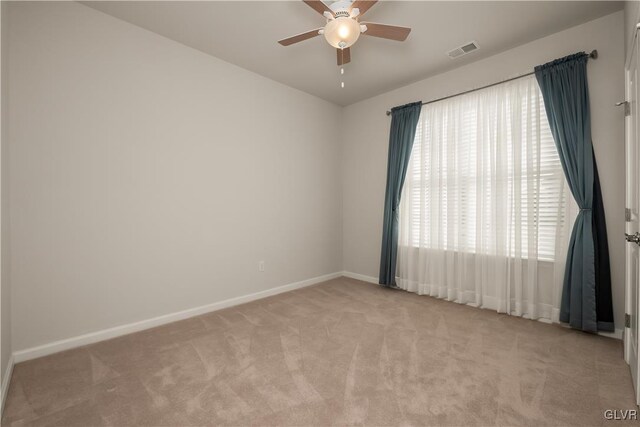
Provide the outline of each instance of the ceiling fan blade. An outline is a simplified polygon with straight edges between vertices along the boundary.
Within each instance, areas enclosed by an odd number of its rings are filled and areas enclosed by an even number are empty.
[[[360,12],[358,16],[361,16],[374,5],[376,4],[378,0],[355,0],[351,5],[351,6],[350,10],[354,8],[358,8]]]
[[[325,4],[322,1],[318,0],[303,0],[306,4],[315,10],[323,16],[324,12],[329,12],[333,17],[333,11]]]
[[[320,28],[313,30],[303,33],[287,38],[278,41],[281,45],[286,46],[306,40],[314,37],[319,35]]]
[[[337,52],[337,65],[340,66],[344,64],[349,63],[351,59],[350,54],[350,48],[339,49],[338,47]]]
[[[363,22],[362,24],[366,25],[367,29],[363,34],[366,35],[388,39],[399,41],[404,41],[407,37],[411,31],[411,28],[407,27],[394,26],[390,25],[375,23]]]

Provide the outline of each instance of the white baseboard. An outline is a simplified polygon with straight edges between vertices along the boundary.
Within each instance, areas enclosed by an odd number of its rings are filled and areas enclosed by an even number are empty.
[[[374,277],[346,271],[342,271],[342,276],[371,283],[378,284],[378,279]]]
[[[9,387],[14,365],[14,358],[15,357],[11,356],[8,363],[6,370],[2,378],[2,382],[0,386],[0,419],[3,413],[6,399]]]
[[[347,271],[343,271],[342,276],[362,281],[378,284],[378,279],[374,277],[351,272]],[[615,328],[615,332],[598,332],[598,335],[621,340],[623,339],[624,329]],[[484,306],[479,308],[496,310],[497,304],[493,304],[489,300],[489,304],[485,304]],[[550,321],[545,319],[536,319],[539,321],[545,323],[554,323]],[[472,306],[477,307],[477,305],[473,304],[467,304]]]
[[[13,353],[13,362],[17,363],[49,355],[55,353],[144,330],[181,320],[264,298],[282,293],[309,286],[343,276],[343,272],[336,272],[258,292],[213,303],[136,322],[77,336],[18,351]]]
[[[375,277],[344,271],[320,276],[243,296],[233,298],[206,305],[164,315],[103,330],[65,339],[42,345],[14,352],[7,369],[7,373],[3,379],[0,405],[3,404],[14,363],[18,363],[70,349],[110,339],[170,323],[260,299],[309,286],[343,276],[354,279],[377,284],[378,280]],[[622,340],[623,329],[616,329],[615,333],[598,333],[602,335]]]
[[[598,332],[598,335],[616,339],[623,340],[624,330],[625,329],[620,328],[616,328],[614,332]]]

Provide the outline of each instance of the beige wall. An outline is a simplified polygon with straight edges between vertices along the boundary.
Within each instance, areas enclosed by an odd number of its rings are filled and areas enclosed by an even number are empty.
[[[389,127],[390,120],[384,113],[391,107],[414,101],[434,99],[531,71],[534,66],[577,51],[598,49],[600,59],[590,62],[588,71],[591,100],[592,126],[593,140],[603,189],[611,256],[614,306],[616,325],[620,329],[623,323],[624,301],[624,223],[624,119],[622,110],[613,105],[624,97],[623,67],[624,59],[623,12],[620,11],[477,62],[346,107],[343,116],[345,133],[342,160],[344,181],[343,190],[343,245],[344,267],[346,271],[373,277],[378,277]]]
[[[0,89],[0,184],[0,234],[1,238],[0,253],[0,385],[4,382],[7,367],[12,353],[11,332],[11,303],[10,284],[8,274],[9,245],[8,234],[8,181],[7,177],[8,171],[7,138],[8,132],[7,113],[8,99],[7,95],[8,69],[7,55],[8,51],[8,2],[2,2],[0,6],[0,40],[0,72],[1,76]]]
[[[342,270],[340,145],[333,132],[339,122],[341,108],[237,67],[77,3],[42,3],[12,4],[10,8],[9,95],[11,285],[12,289],[14,351],[259,291]],[[266,272],[258,272],[258,260],[265,260]]]
[[[636,0],[630,1],[625,1],[624,10],[624,26],[625,48],[625,52],[627,59],[629,54],[629,53],[635,32],[635,27],[638,22],[640,22],[640,1]]]

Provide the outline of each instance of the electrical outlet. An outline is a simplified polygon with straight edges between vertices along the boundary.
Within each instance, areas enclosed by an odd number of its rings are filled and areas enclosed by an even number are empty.
[[[265,262],[263,261],[259,261],[258,265],[258,269],[260,272],[264,272],[265,270]]]

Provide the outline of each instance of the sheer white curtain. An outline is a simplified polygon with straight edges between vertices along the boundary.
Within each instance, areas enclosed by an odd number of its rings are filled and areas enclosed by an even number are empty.
[[[535,77],[531,76],[465,95],[423,106],[401,199],[399,226],[400,230],[397,270],[397,285],[406,290],[530,318],[557,321],[567,244],[577,209],[566,184],[547,120],[541,94]]]

